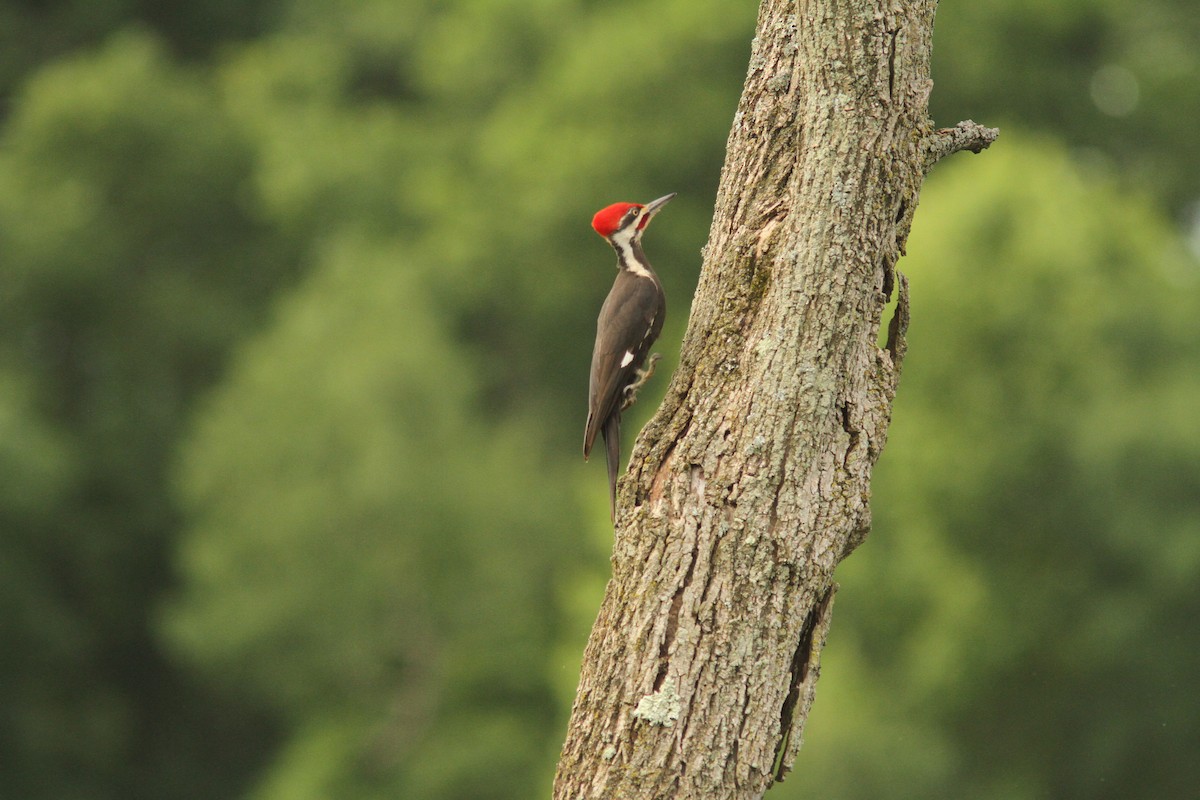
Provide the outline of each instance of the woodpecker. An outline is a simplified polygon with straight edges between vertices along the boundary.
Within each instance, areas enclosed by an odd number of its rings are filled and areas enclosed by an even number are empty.
[[[615,495],[620,456],[620,414],[635,401],[637,392],[653,372],[658,355],[654,354],[644,368],[650,348],[661,332],[666,312],[665,295],[659,280],[646,258],[641,245],[641,237],[650,221],[677,193],[672,193],[644,205],[624,202],[608,206],[594,214],[592,228],[608,241],[618,256],[618,274],[599,314],[589,382],[589,405],[582,453],[587,460],[598,432],[605,440],[610,500],[610,517],[615,518]]]

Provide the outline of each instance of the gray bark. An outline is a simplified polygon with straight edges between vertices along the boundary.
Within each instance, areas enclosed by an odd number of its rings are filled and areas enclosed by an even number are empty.
[[[924,175],[937,159],[956,150],[985,148],[997,133],[970,123],[936,132],[928,116],[929,62],[935,1],[763,0],[747,79],[730,136],[715,215],[678,367],[660,409],[636,441],[619,495],[611,578],[590,639],[554,788],[554,798],[758,798],[792,767],[813,695],[835,589],[833,568],[863,541],[870,526],[870,473],[884,445],[904,350],[908,311],[907,283],[897,269]],[[893,293],[898,297],[884,348],[876,346],[885,305]]]

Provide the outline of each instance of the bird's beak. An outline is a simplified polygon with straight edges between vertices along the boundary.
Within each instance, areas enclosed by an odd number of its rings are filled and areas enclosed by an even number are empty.
[[[647,220],[652,217],[664,206],[678,194],[672,193],[652,201],[644,206],[643,215]]]

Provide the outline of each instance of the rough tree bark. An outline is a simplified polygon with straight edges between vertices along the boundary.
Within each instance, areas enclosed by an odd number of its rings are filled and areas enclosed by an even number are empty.
[[[997,133],[969,122],[939,132],[928,117],[929,63],[936,0],[763,0],[747,79],[731,133],[714,219],[678,368],[662,405],[634,445],[629,473],[621,482],[611,579],[586,651],[581,679],[554,787],[554,798],[758,798],[791,768],[814,692],[819,654],[829,625],[835,565],[863,541],[870,526],[869,479],[885,440],[905,346],[908,306],[906,279],[896,271],[925,174],[939,158],[957,150],[986,148]],[[885,303],[897,293],[885,348],[876,346]]]

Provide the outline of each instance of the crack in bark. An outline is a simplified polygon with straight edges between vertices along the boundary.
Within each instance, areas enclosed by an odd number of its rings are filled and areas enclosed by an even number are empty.
[[[894,223],[897,229],[896,233],[897,247],[895,253],[884,253],[882,261],[882,268],[883,274],[881,291],[885,302],[890,301],[895,287],[895,278],[897,255],[903,255],[904,243],[907,233],[907,228],[902,224],[910,208],[905,198],[901,197],[898,202]]]
[[[791,744],[794,715],[801,696],[801,689],[808,678],[811,663],[817,654],[814,644],[816,630],[827,617],[834,587],[829,586],[809,611],[801,628],[799,641],[791,662],[789,691],[783,703],[780,716],[780,739],[777,745],[773,765],[773,779],[777,782],[783,781],[790,768],[786,757]]]
[[[888,98],[894,100],[895,98],[896,55],[897,51],[897,40],[899,29],[890,31],[889,42],[888,75]]]
[[[651,480],[649,492],[635,501],[638,506],[644,503],[654,504],[662,499],[664,488],[670,474],[670,468],[674,458],[677,446],[688,435],[693,419],[690,412],[679,430],[670,438],[657,465],[654,469],[654,476]],[[639,487],[644,485],[644,481],[638,481]]]
[[[897,269],[896,274],[899,280],[899,285],[897,297],[897,304],[888,326],[888,337],[886,343],[886,348],[890,355],[892,363],[893,393],[907,349],[906,333],[910,322],[909,290],[907,277]]]
[[[650,489],[646,497],[646,501],[651,504],[657,503],[662,497],[664,485],[670,473],[670,468],[675,454],[675,450],[679,439],[675,439],[667,448],[657,468],[651,483]],[[686,432],[686,425],[684,431]]]
[[[847,400],[842,403],[840,407],[841,413],[841,423],[843,428],[849,437],[849,443],[843,456],[842,464],[844,468],[849,469],[849,465],[851,454],[858,448],[861,437],[861,432],[853,423],[851,417],[851,407],[853,404]]]
[[[661,689],[668,672],[671,646],[674,642],[678,627],[679,617],[684,594],[692,582],[698,554],[693,552],[686,572],[682,582],[673,595],[664,631],[664,636],[659,648],[658,657],[658,668],[653,685],[653,691],[657,692]]]

